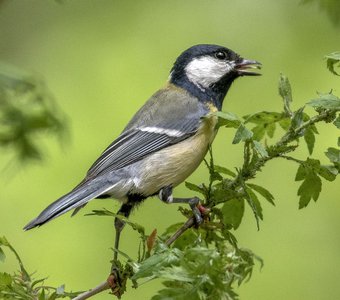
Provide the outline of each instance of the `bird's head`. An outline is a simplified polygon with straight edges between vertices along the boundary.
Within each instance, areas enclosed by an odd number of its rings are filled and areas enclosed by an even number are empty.
[[[202,44],[193,46],[182,53],[177,59],[171,71],[169,81],[174,84],[185,89],[190,93],[204,101],[213,101],[220,110],[223,100],[229,88],[234,80],[241,76],[254,76],[262,74],[254,72],[254,69],[260,69],[261,65],[258,61],[243,59],[241,56],[229,49],[221,46],[215,45]]]

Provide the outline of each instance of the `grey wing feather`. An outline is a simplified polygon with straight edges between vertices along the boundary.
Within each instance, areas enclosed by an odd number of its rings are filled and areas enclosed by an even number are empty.
[[[166,88],[157,92],[149,100],[136,114],[119,137],[107,148],[92,166],[88,172],[85,180],[121,168],[140,160],[150,154],[161,149],[179,142],[195,134],[199,127],[202,117],[208,113],[207,107],[200,102],[194,97],[179,89]],[[155,130],[144,130],[147,128]]]
[[[84,180],[70,192],[49,205],[38,217],[25,226],[26,230],[39,226],[72,209],[76,209],[84,206],[88,201],[101,195],[114,186],[114,183],[120,181],[120,174],[115,174],[116,178],[112,178],[112,172],[109,178],[105,174],[113,170],[117,170],[142,159],[144,157],[156,151],[179,142],[195,134],[200,126],[201,119],[208,111],[206,106],[201,103],[195,98],[182,90],[174,88],[166,88],[156,93],[135,115],[122,133],[102,154],[89,170]]]
[[[198,130],[199,122],[196,120],[191,120],[190,124],[185,124],[180,135],[175,136],[171,136],[165,133],[149,132],[143,131],[139,129],[132,129],[122,135],[107,148],[90,169],[87,174],[87,178],[91,178],[102,174],[108,172],[122,168],[137,161],[150,154],[163,148],[179,142],[194,134]]]
[[[108,190],[112,185],[112,180],[108,181],[100,178],[100,180],[88,182],[84,182],[80,184],[73,190],[52,203],[41,212],[38,217],[33,220],[27,224],[24,228],[24,230],[28,230],[41,225],[63,214],[72,209],[85,206],[88,201],[100,195]]]

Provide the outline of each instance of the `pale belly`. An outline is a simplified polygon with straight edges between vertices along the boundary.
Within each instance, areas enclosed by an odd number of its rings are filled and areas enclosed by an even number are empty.
[[[201,127],[195,135],[177,144],[168,147],[158,152],[153,154],[139,162],[139,166],[134,178],[134,183],[132,189],[132,193],[139,193],[147,196],[155,194],[162,188],[169,185],[176,186],[184,181],[187,177],[191,175],[200,164],[204,158],[208,150],[209,145],[211,144],[216,134],[215,128],[216,120],[215,116],[203,120],[203,123]]]

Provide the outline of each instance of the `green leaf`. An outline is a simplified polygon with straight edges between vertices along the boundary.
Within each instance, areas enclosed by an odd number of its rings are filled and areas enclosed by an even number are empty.
[[[272,124],[269,124],[265,127],[267,135],[271,138],[273,138],[275,132],[276,126],[276,124],[274,123],[270,123]]]
[[[60,297],[59,298],[57,294],[58,293],[54,292],[48,297],[48,300],[56,300],[54,299],[60,298]],[[62,296],[61,298],[63,298]]]
[[[323,94],[321,93],[319,94],[319,98],[311,100],[306,104],[309,105],[316,109],[324,109],[339,110],[340,108],[340,99],[336,96],[330,93]]]
[[[297,171],[295,179],[295,181],[300,181],[305,179],[307,174],[306,168],[305,168],[304,164],[300,164]]]
[[[235,136],[232,143],[235,144],[239,143],[241,141],[246,141],[252,138],[253,134],[253,133],[242,124],[240,124],[235,134]]]
[[[308,150],[310,155],[313,153],[315,142],[315,136],[313,131],[310,127],[306,129],[304,135],[304,139],[307,145]]]
[[[215,165],[214,168],[216,172],[228,175],[232,177],[236,177],[236,173],[224,167],[217,165]]]
[[[337,175],[338,175],[338,170],[333,166],[321,165],[318,171],[318,174],[321,176],[325,179],[329,181],[333,181],[335,180]]]
[[[232,199],[226,202],[225,202],[221,209],[221,210],[223,214],[223,220],[224,224],[229,224],[236,230],[239,226],[242,220],[244,213],[244,207],[245,209],[244,203],[244,199]]]
[[[281,74],[280,73],[279,84],[279,93],[283,100],[284,106],[284,110],[287,116],[293,115],[291,110],[290,105],[292,102],[292,92],[290,83],[288,79],[285,75]]]
[[[8,247],[10,245],[8,241],[5,237],[5,236],[1,237],[0,238],[0,245],[7,246]]]
[[[266,132],[265,127],[261,124],[262,125],[258,125],[253,128],[252,129],[253,135],[253,139],[259,141],[263,138]]]
[[[237,128],[241,123],[241,121],[238,116],[230,112],[219,112],[221,111],[214,113],[217,115],[218,119],[217,128],[221,127],[222,126],[229,128],[231,127],[233,128]]]
[[[42,289],[38,299],[41,300],[45,300],[46,299],[45,294],[45,289]]]
[[[336,163],[340,163],[340,149],[336,149],[336,148],[331,147],[329,148],[328,148],[326,153],[325,153],[328,158],[329,158],[331,162]]]
[[[0,294],[1,292],[1,291],[9,286],[11,286],[13,280],[11,275],[5,272],[4,273],[0,272]]]
[[[254,184],[249,183],[246,185],[258,193],[263,197],[270,203],[275,206],[274,199],[274,197],[268,190],[261,186]]]
[[[185,182],[186,189],[187,187],[188,189],[199,193],[204,195],[205,194],[205,190],[201,187],[195,184],[189,182]]]
[[[248,187],[244,184],[243,183],[243,187],[245,191],[245,195],[244,199],[246,200],[250,207],[254,215],[256,222],[257,228],[259,231],[259,219],[261,219],[263,218],[262,213],[262,209],[259,201],[257,197],[253,191]]]
[[[132,278],[134,280],[139,280],[137,279],[153,276],[155,272],[161,269],[172,265],[176,265],[179,261],[181,255],[181,251],[179,249],[173,248],[174,249],[165,248],[162,252],[158,253],[156,253],[143,261],[139,264],[137,272],[136,272]]]
[[[260,112],[249,115],[244,116],[243,118],[245,119],[245,123],[251,123],[260,125],[277,122],[281,120],[283,114],[275,112],[262,111]]]
[[[279,124],[283,130],[288,131],[289,128],[291,123],[291,119],[287,117],[282,119],[279,122]]]
[[[303,114],[304,107],[301,108],[294,112],[292,117],[291,124],[291,128],[294,129],[295,129],[301,126],[303,122],[304,116],[304,112]]]
[[[220,241],[214,248],[209,248],[202,243],[194,247],[188,248],[181,252],[178,264],[169,266],[164,268],[158,268],[154,273],[155,277],[167,279],[163,284],[165,288],[159,291],[156,296],[152,297],[152,300],[184,300],[191,299],[195,300],[212,299],[217,299],[234,300],[238,299],[237,295],[233,290],[234,284],[240,284],[251,276],[255,262],[258,258],[251,251],[230,246],[230,244],[224,241]]]
[[[262,111],[251,115],[247,115],[243,117],[245,119],[245,123],[252,123],[257,125],[252,129],[253,135],[253,139],[260,141],[264,136],[267,133],[268,137],[273,138],[275,131],[276,127],[276,123],[280,123],[283,119],[287,119],[284,115],[283,113],[271,112],[266,111]]]
[[[63,295],[65,292],[65,285],[64,284],[62,285],[58,287],[57,286],[56,293],[56,294],[61,295]]]
[[[334,68],[335,68],[336,64],[339,68],[340,66],[340,52],[338,51],[339,52],[334,52],[325,56],[326,59],[327,67],[332,74],[340,76],[340,74],[336,72]]]
[[[340,114],[333,123],[339,130],[340,128]]]
[[[94,216],[92,215],[103,216],[116,217],[122,220],[134,230],[138,232],[142,237],[145,237],[145,228],[142,226],[136,223],[132,222],[127,218],[121,215],[110,211],[104,208],[105,209],[99,210],[92,210],[92,212],[85,215],[88,216]]]
[[[262,208],[259,200],[255,193],[249,188],[246,189],[248,196],[249,194],[250,199],[252,203],[249,203],[255,215],[257,215],[262,221],[263,219]],[[259,225],[258,226],[259,228]]]
[[[298,196],[300,196],[299,207],[300,209],[306,207],[309,203],[312,198],[316,202],[318,198],[321,191],[322,183],[320,177],[318,176],[313,172],[309,172],[304,180],[298,190]]]
[[[5,260],[6,256],[4,252],[0,246],[0,261],[4,262]]]
[[[257,153],[260,156],[264,158],[268,157],[268,153],[264,146],[259,142],[255,140],[253,141],[252,141],[254,148],[254,149]]]

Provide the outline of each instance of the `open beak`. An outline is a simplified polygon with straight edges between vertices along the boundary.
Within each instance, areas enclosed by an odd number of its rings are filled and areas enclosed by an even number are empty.
[[[253,60],[242,59],[240,62],[236,63],[234,70],[237,72],[239,76],[259,76],[263,74],[261,74],[253,71],[256,70],[260,70],[261,68],[261,63],[257,61]]]

